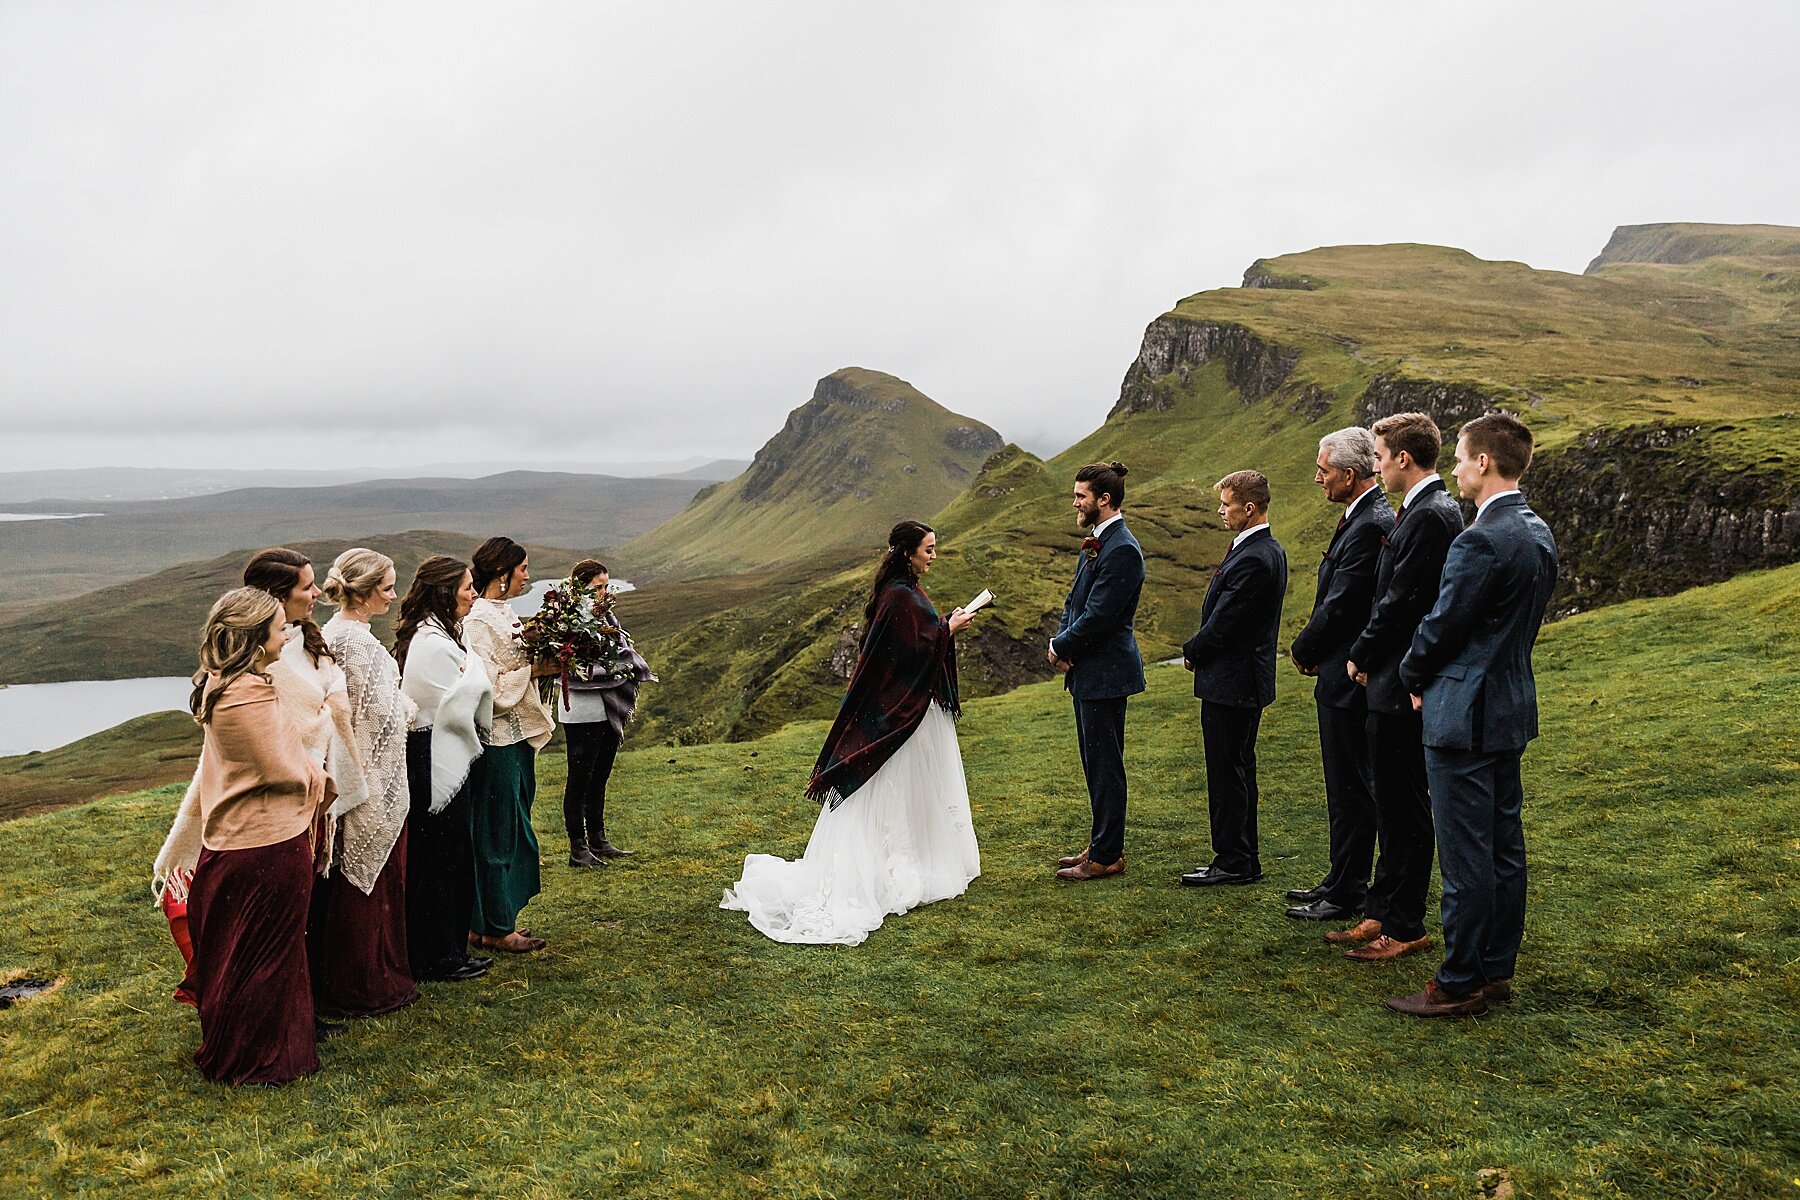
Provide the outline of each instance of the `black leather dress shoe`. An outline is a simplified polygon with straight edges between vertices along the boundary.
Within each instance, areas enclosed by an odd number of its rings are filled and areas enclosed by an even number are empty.
[[[1261,872],[1247,873],[1239,873],[1222,870],[1213,866],[1206,866],[1184,874],[1180,878],[1180,885],[1194,887],[1220,885],[1240,885],[1258,882],[1264,877]]]
[[[1320,898],[1308,904],[1290,907],[1285,910],[1285,915],[1295,919],[1319,921],[1344,919],[1356,915],[1361,909],[1341,905],[1326,899]]]
[[[1285,894],[1285,898],[1298,904],[1309,904],[1314,901],[1324,898],[1327,893],[1325,886],[1321,884],[1310,888],[1300,889],[1289,889]]]
[[[474,979],[486,974],[492,965],[492,959],[461,956],[440,962],[419,977],[420,981],[439,982],[459,982]]]

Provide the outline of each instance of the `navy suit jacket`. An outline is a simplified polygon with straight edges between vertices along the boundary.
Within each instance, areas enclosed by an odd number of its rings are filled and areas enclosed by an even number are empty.
[[[1531,651],[1555,587],[1559,562],[1553,535],[1519,494],[1494,499],[1451,545],[1437,602],[1420,626],[1400,666],[1402,680],[1411,692],[1423,696],[1423,741],[1426,746],[1483,753],[1522,749],[1538,732],[1535,684],[1531,664]]]
[[[1367,624],[1374,600],[1382,544],[1394,522],[1393,512],[1377,484],[1369,496],[1361,497],[1352,517],[1335,533],[1319,565],[1314,609],[1308,622],[1291,647],[1292,656],[1301,666],[1318,671],[1315,693],[1316,703],[1338,708],[1363,708],[1365,701],[1363,689],[1348,677],[1345,667],[1350,648]]]
[[[1376,580],[1375,600],[1366,625],[1347,656],[1368,674],[1366,705],[1372,711],[1397,714],[1411,713],[1410,695],[1400,679],[1399,666],[1421,621],[1436,603],[1445,560],[1452,542],[1464,528],[1461,508],[1440,479],[1426,485],[1383,538]]]
[[[1262,709],[1274,701],[1276,652],[1281,610],[1288,583],[1288,565],[1284,550],[1265,526],[1228,553],[1212,579],[1203,603],[1201,628],[1183,645],[1183,657],[1193,667],[1195,696],[1221,705]]]
[[[1134,620],[1145,577],[1145,564],[1141,548],[1121,518],[1101,532],[1098,556],[1090,558],[1084,551],[1078,559],[1076,574],[1051,645],[1059,657],[1073,664],[1064,677],[1065,688],[1078,700],[1115,699],[1143,692],[1146,687],[1141,655],[1134,636]]]

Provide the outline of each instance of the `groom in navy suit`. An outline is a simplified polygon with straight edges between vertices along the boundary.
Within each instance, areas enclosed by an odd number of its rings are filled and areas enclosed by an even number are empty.
[[[1057,878],[1079,882],[1123,874],[1127,790],[1123,756],[1127,697],[1145,691],[1145,675],[1132,627],[1145,576],[1144,556],[1122,518],[1127,468],[1120,462],[1084,466],[1076,474],[1072,497],[1079,524],[1092,532],[1083,542],[1075,577],[1048,653],[1049,665],[1064,674],[1065,686],[1073,698],[1080,754],[1089,795],[1092,816],[1089,845],[1081,851],[1058,860]]]
[[[1386,1001],[1396,1011],[1423,1017],[1480,1015],[1491,1001],[1507,1000],[1526,918],[1526,870],[1520,766],[1523,750],[1539,731],[1531,652],[1557,580],[1558,560],[1554,537],[1521,496],[1517,483],[1531,461],[1533,438],[1528,428],[1511,414],[1493,413],[1470,422],[1458,437],[1454,475],[1463,497],[1478,504],[1476,520],[1451,543],[1436,605],[1424,619],[1400,665],[1400,675],[1420,712],[1439,852],[1445,961],[1423,992]]]

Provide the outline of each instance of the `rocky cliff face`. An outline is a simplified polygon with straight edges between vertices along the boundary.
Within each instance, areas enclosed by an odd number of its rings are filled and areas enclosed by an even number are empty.
[[[1275,393],[1286,381],[1300,357],[1300,350],[1269,341],[1242,325],[1164,315],[1147,327],[1137,359],[1129,366],[1117,401],[1108,418],[1125,413],[1168,409],[1174,404],[1170,390],[1157,388],[1158,381],[1173,375],[1185,386],[1193,369],[1214,362],[1223,362],[1228,380],[1248,405]]]
[[[1446,445],[1453,444],[1457,430],[1468,421],[1503,406],[1498,398],[1471,385],[1434,380],[1409,378],[1390,373],[1377,376],[1358,399],[1355,408],[1355,421],[1365,427],[1387,416],[1403,412],[1425,412],[1439,427]]]
[[[1596,431],[1576,445],[1539,458],[1526,475],[1524,486],[1531,503],[1556,534],[1563,568],[1555,603],[1559,616],[1634,597],[1669,594],[1696,585],[1721,581],[1742,572],[1800,561],[1800,504],[1794,479],[1771,471],[1724,471],[1694,451],[1711,430],[1701,426],[1656,426]]]

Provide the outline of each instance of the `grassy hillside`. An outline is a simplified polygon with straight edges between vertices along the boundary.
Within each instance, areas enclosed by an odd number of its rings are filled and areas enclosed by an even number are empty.
[[[18,603],[58,600],[242,547],[337,538],[364,538],[421,529],[449,529],[503,532],[524,542],[556,545],[613,546],[648,530],[677,513],[703,485],[694,479],[633,479],[541,472],[515,472],[478,479],[381,480],[328,487],[250,488],[177,500],[105,504],[103,515],[73,521],[0,522],[0,603],[16,614]],[[65,510],[59,504],[12,505],[26,511]]]
[[[790,413],[784,429],[761,448],[748,470],[734,480],[705,489],[683,513],[623,547],[615,557],[633,580],[734,573],[808,559],[832,550],[880,548],[890,527],[902,517],[926,518],[957,495],[1002,440],[987,426],[944,409],[902,379],[851,366],[820,380],[810,401]]]
[[[191,718],[182,713],[164,712],[136,718],[104,732],[46,752],[0,757],[0,821],[84,802],[98,797],[190,780],[200,748],[201,733]]]
[[[118,679],[189,674],[195,667],[199,630],[212,603],[221,592],[240,583],[243,564],[261,546],[234,550],[210,560],[182,564],[145,578],[116,584],[60,604],[33,609],[0,625],[0,683],[31,683],[81,679]],[[294,542],[293,548],[311,557],[320,578],[338,553],[354,545],[368,546],[394,558],[402,594],[421,560],[434,554],[449,554],[466,559],[480,539],[470,534],[435,531],[410,531],[405,533]],[[535,578],[558,578],[590,551],[549,548],[528,544]],[[378,636],[387,640],[397,608],[373,624]],[[314,617],[322,624],[335,610],[321,599]]]
[[[1525,758],[1532,903],[1515,1001],[1472,1023],[1409,1022],[1381,1008],[1380,998],[1421,985],[1434,959],[1358,968],[1319,942],[1319,927],[1283,919],[1279,889],[1317,880],[1327,857],[1314,721],[1305,681],[1286,671],[1262,738],[1264,885],[1212,894],[1176,888],[1174,876],[1208,854],[1196,711],[1179,668],[1159,668],[1130,715],[1131,865],[1123,879],[1077,888],[1050,881],[1050,858],[1078,843],[1087,825],[1066,703],[1052,685],[972,704],[960,728],[985,871],[966,896],[893,919],[859,949],[777,946],[714,905],[747,852],[799,853],[815,811],[798,794],[823,726],[802,724],[755,744],[627,751],[614,778],[610,830],[640,856],[602,872],[570,873],[556,862],[560,760],[545,758],[537,814],[548,890],[527,912],[553,949],[468,985],[434,985],[413,1009],[358,1025],[323,1048],[321,1074],[283,1090],[216,1088],[192,1071],[196,1020],[169,999],[179,961],[145,887],[178,787],[9,823],[0,844],[0,978],[27,973],[63,981],[55,993],[0,1012],[0,1188],[9,1194],[1026,1197],[1368,1198],[1490,1195],[1499,1170],[1521,1197],[1768,1197],[1791,1194],[1800,1166],[1800,1068],[1793,947],[1800,934],[1800,780],[1788,716],[1800,703],[1800,568],[1572,618],[1547,630],[1537,655],[1546,733]]]

